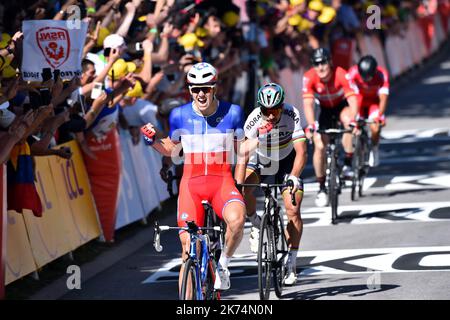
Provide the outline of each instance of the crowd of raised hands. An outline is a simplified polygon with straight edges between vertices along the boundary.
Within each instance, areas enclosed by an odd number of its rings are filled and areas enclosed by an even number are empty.
[[[98,121],[103,109],[118,105],[125,112],[119,112],[119,125],[130,132],[134,145],[140,142],[138,127],[149,121],[149,110],[155,114],[161,130],[169,131],[168,116],[172,108],[186,103],[190,99],[185,80],[186,71],[196,62],[205,61],[214,65],[220,72],[217,95],[221,98],[243,105],[246,92],[245,81],[247,73],[256,62],[263,77],[278,83],[280,69],[307,67],[310,50],[322,46],[327,46],[338,37],[354,37],[363,32],[372,32],[365,28],[368,6],[379,5],[382,13],[382,29],[376,32],[400,29],[410,16],[419,15],[428,9],[422,1],[370,1],[314,0],[244,1],[241,8],[231,1],[135,0],[19,0],[0,4],[1,37],[0,44],[0,163],[5,163],[14,145],[28,141],[32,155],[55,155],[69,159],[72,153],[67,148],[57,149],[51,147],[75,138],[85,155],[96,158],[87,145],[85,136]],[[63,80],[54,69],[50,79],[39,83],[24,82],[21,77],[22,43],[24,38],[21,29],[23,20],[74,20],[74,14],[79,14],[79,19],[89,26],[83,50],[82,76]]]

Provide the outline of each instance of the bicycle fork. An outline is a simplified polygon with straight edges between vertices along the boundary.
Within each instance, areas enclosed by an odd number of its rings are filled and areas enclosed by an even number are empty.
[[[196,299],[199,300],[203,300],[202,292],[201,287],[202,289],[203,277],[203,258],[204,252],[203,248],[204,244],[207,241],[201,241],[202,245],[201,256],[200,262],[197,256],[197,239],[194,240],[196,241],[191,241],[190,246],[190,256],[189,258],[193,260],[195,268],[194,267],[196,286],[195,291]],[[201,268],[198,268],[198,263],[201,262]]]

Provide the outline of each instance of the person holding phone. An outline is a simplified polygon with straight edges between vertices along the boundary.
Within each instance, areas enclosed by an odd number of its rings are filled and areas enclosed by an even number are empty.
[[[111,60],[116,59],[116,60],[124,55],[127,49],[127,47],[124,39],[121,35],[117,34],[110,34],[104,39],[103,44],[103,52],[96,54],[91,52],[87,53],[86,58],[87,59],[93,62],[95,69],[95,74],[100,75],[104,69],[107,69],[106,72],[109,70],[108,65]]]
[[[81,89],[79,93],[85,96],[91,96],[91,98],[95,100],[101,93],[103,89],[103,85],[108,74],[108,72],[112,67],[116,61],[120,58],[120,49],[112,49],[107,63],[101,72],[96,75],[95,68],[95,63],[88,59],[83,59],[82,64]]]

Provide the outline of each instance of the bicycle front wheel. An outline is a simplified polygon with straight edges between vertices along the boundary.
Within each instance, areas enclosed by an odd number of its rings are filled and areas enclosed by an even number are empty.
[[[280,299],[282,295],[283,286],[283,282],[286,272],[285,258],[288,252],[287,247],[287,243],[282,215],[278,214],[275,220],[274,231],[274,241],[276,250],[275,252],[276,262],[275,267],[272,271],[275,295]]]
[[[354,155],[353,158],[352,165],[352,169],[354,173],[354,175],[352,179],[351,194],[351,200],[355,202],[357,194],[358,187],[359,181],[360,183],[359,177],[361,162],[362,153],[360,139],[359,137],[355,137]]]
[[[360,164],[359,179],[359,184],[358,182],[359,188],[358,192],[360,197],[364,196],[363,195],[363,188],[365,176],[367,176],[368,172],[368,165],[367,165],[369,153],[369,148],[368,139],[366,135],[365,137],[361,142]]]
[[[262,218],[260,230],[259,240],[258,255],[258,283],[260,298],[261,300],[265,300],[269,299],[270,293],[271,280],[271,276],[273,256],[273,230],[270,224],[270,213],[265,213]]]
[[[197,296],[196,293],[197,289],[196,287],[197,281],[196,274],[195,265],[193,260],[189,258],[184,264],[184,270],[183,274],[181,292],[180,296],[180,300],[197,300]]]
[[[329,194],[332,214],[332,224],[336,224],[338,219],[337,215],[338,201],[338,197],[340,185],[339,184],[337,170],[337,161],[336,157],[332,156],[331,158],[330,167],[329,190]]]
[[[204,300],[220,300],[220,292],[215,290],[214,288],[214,284],[215,282],[217,265],[214,259],[212,259],[212,256],[208,262],[206,279],[202,289],[204,298]]]

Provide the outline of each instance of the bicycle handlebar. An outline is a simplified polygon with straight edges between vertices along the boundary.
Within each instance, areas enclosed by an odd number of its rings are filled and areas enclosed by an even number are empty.
[[[353,129],[338,129],[330,128],[328,129],[320,129],[315,132],[319,133],[323,133],[329,135],[338,135],[346,133],[352,133]]]
[[[280,187],[287,187],[292,189],[293,187],[293,182],[289,182],[282,184],[269,184],[265,183],[253,184],[244,183],[240,184],[236,183],[236,186],[239,187],[258,187],[264,189],[268,189]],[[295,194],[291,193],[292,205],[295,206],[296,206]]]
[[[160,244],[161,234],[162,231],[175,230],[181,230],[186,231],[192,234],[196,233],[198,231],[210,231],[214,230],[215,231],[221,232],[223,231],[221,226],[216,226],[211,228],[203,227],[199,227],[192,221],[187,221],[188,226],[186,227],[173,227],[165,225],[161,226],[159,225],[157,221],[155,221],[153,246],[157,252],[161,252],[163,250],[163,246]]]
[[[288,186],[285,184],[274,184],[262,183],[256,184],[244,183],[238,184],[240,183],[236,183],[236,186],[241,187],[257,187],[264,188],[262,189],[269,188],[284,187]]]

